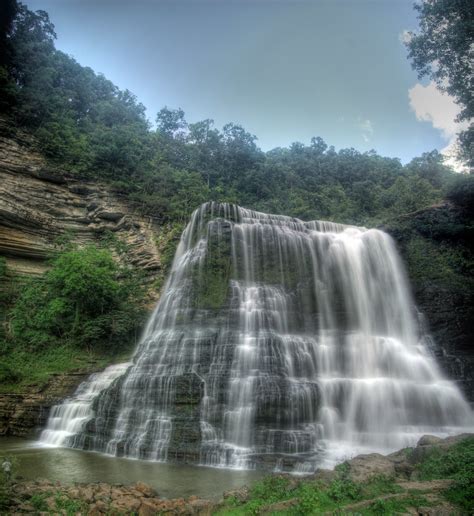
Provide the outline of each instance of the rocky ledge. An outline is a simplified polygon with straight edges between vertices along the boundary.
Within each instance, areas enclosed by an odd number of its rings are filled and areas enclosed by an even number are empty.
[[[376,453],[361,455],[347,461],[333,471],[321,470],[312,475],[303,478],[286,475],[274,475],[286,479],[287,500],[259,506],[257,514],[299,514],[299,498],[292,498],[302,484],[306,484],[314,489],[321,489],[342,478],[357,485],[361,485],[382,479],[392,482],[396,488],[392,494],[386,493],[348,505],[343,505],[337,510],[337,514],[353,514],[372,507],[375,502],[385,503],[402,499],[419,492],[430,506],[426,507],[419,506],[401,513],[423,516],[445,516],[463,513],[443,498],[443,492],[453,484],[451,479],[420,480],[419,465],[433,453],[446,451],[464,441],[474,438],[474,434],[463,434],[443,439],[428,435],[422,437],[415,448],[406,448],[386,456]],[[131,514],[142,516],[162,514],[199,515],[226,514],[241,506],[245,515],[245,504],[252,500],[252,490],[245,486],[239,489],[226,492],[220,501],[207,500],[194,496],[188,498],[168,499],[161,498],[150,486],[141,482],[127,486],[97,483],[66,485],[45,480],[14,482],[9,489],[9,501],[6,506],[8,514],[34,513],[39,514],[74,514],[78,515]]]
[[[159,514],[210,514],[214,505],[211,501],[203,500],[196,496],[169,500],[162,498],[147,484],[140,482],[127,486],[116,484],[112,485],[104,483],[84,484],[78,483],[72,486],[66,486],[59,483],[53,483],[47,480],[37,480],[37,481],[17,483],[12,488],[12,499],[11,514],[20,513],[59,514],[86,514],[90,515],[113,514],[136,514],[140,516],[149,516]]]
[[[24,393],[0,393],[0,436],[5,436],[9,435],[22,437],[31,435],[36,427],[44,427],[46,423],[50,408],[74,392],[78,384],[82,382],[94,369],[94,365],[91,363],[91,370],[52,375],[50,379],[46,385],[37,389],[33,387]]]

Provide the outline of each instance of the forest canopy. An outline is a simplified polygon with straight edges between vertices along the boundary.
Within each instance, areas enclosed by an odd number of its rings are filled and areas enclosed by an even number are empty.
[[[288,148],[277,148],[265,153],[257,145],[257,138],[238,124],[229,123],[219,130],[210,119],[188,123],[182,110],[165,107],[157,114],[155,127],[147,120],[144,107],[129,90],[122,91],[102,75],[77,63],[74,59],[55,48],[55,30],[45,11],[32,12],[23,4],[10,2],[9,18],[4,24],[6,28],[0,66],[1,110],[16,126],[33,134],[40,150],[48,159],[51,166],[80,177],[105,181],[128,197],[139,209],[164,221],[184,221],[197,206],[207,200],[227,201],[264,211],[287,214],[306,219],[327,219],[353,223],[374,223],[427,206],[441,199],[458,178],[443,162],[443,156],[437,151],[427,152],[403,166],[399,159],[380,156],[374,151],[362,153],[352,148],[336,150],[320,137],[314,137],[308,145],[296,141]]]

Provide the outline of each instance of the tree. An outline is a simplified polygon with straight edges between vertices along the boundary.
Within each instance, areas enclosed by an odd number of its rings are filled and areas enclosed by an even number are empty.
[[[435,82],[438,88],[452,96],[462,109],[457,119],[471,122],[474,116],[474,3],[470,0],[424,0],[414,6],[417,12],[420,25],[420,33],[411,33],[407,45],[409,52],[408,56],[412,61],[412,67],[417,71],[420,78],[427,76]],[[473,136],[473,127],[472,122],[468,131],[464,131],[460,138],[463,153],[463,157],[473,165],[474,158],[472,154]]]
[[[99,344],[120,348],[130,337],[141,322],[141,289],[136,279],[126,270],[117,265],[108,251],[90,246],[83,249],[69,249],[62,252],[53,260],[51,269],[41,278],[33,279],[22,291],[13,309],[12,316],[13,335],[23,344],[33,349],[44,348],[64,342],[90,350]]]
[[[169,137],[182,137],[187,127],[187,123],[184,117],[185,117],[184,111],[180,108],[173,110],[166,106],[158,112],[156,118],[157,128],[158,132]]]

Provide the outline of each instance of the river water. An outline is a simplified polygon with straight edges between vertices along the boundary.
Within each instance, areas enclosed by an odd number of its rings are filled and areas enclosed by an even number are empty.
[[[14,459],[14,474],[28,480],[43,478],[64,483],[83,482],[100,482],[129,484],[141,481],[150,485],[164,498],[179,498],[195,495],[208,499],[220,499],[224,491],[252,484],[258,480],[262,474],[254,471],[228,470],[195,466],[153,462],[113,457],[97,453],[87,452],[74,449],[39,446],[37,442],[19,438],[3,437],[0,441],[0,457],[7,455]]]

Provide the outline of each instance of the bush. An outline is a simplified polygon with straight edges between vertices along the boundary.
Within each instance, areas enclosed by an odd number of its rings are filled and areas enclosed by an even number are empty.
[[[474,175],[467,175],[459,174],[454,179],[446,192],[446,197],[457,205],[466,210],[469,210],[471,215],[473,214],[474,198]]]
[[[143,293],[136,276],[129,271],[117,265],[109,251],[90,246],[83,249],[74,249],[61,252],[53,259],[51,269],[41,278],[31,280],[23,289],[12,311],[12,321],[13,335],[22,344],[33,349],[68,343],[90,351],[95,346],[109,347],[113,345],[116,348],[124,345],[138,328],[142,320],[141,304]]]
[[[5,385],[15,383],[19,381],[20,380],[20,376],[16,371],[6,364],[2,363],[0,363],[0,385]]]

